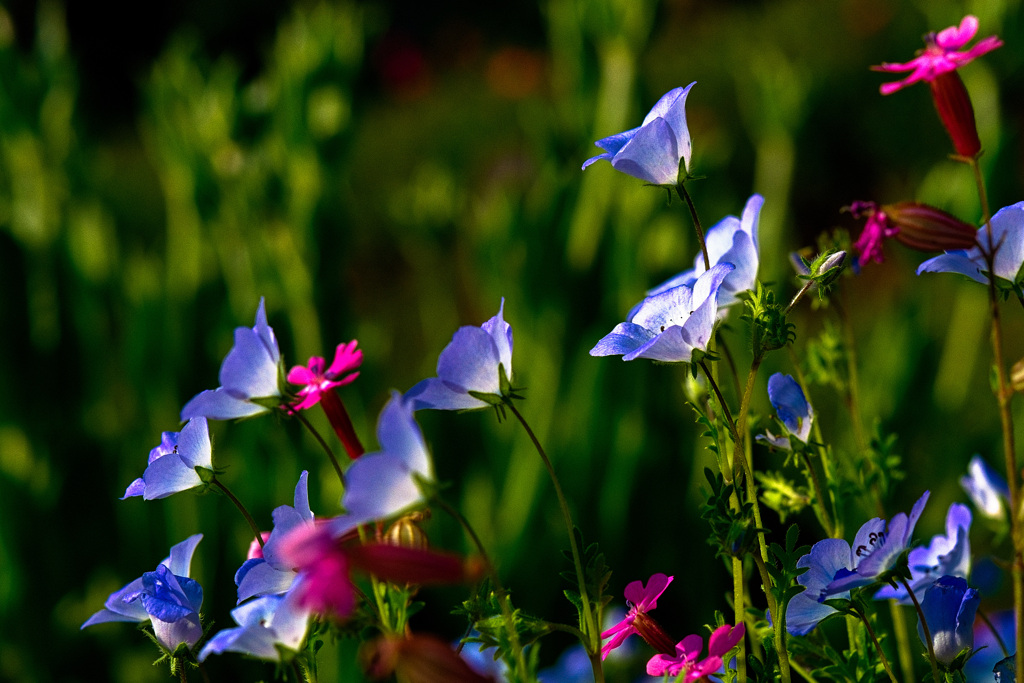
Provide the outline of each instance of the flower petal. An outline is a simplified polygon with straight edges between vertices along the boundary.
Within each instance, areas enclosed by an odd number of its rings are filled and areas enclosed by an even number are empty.
[[[674,185],[678,182],[680,156],[674,132],[668,122],[661,118],[657,118],[643,126],[623,148],[611,159],[612,166],[618,170],[656,185]]]

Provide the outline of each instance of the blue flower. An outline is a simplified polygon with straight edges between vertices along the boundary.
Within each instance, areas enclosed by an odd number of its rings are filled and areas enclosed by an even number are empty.
[[[969,535],[972,520],[972,516],[968,507],[959,503],[952,503],[948,511],[946,521],[946,533],[934,536],[928,546],[915,548],[908,554],[908,561],[911,577],[909,583],[916,596],[920,599],[927,588],[938,578],[946,575],[961,577],[966,579],[971,569],[971,557]],[[875,599],[896,599],[902,604],[908,605],[912,603],[905,587],[894,588],[890,585],[886,585],[875,594]]]
[[[789,436],[774,436],[770,431],[756,437],[759,440],[763,440],[780,449],[791,450],[790,436],[806,444],[808,440],[814,416],[813,411],[800,386],[790,375],[776,373],[769,378],[768,387],[769,399],[781,423]]]
[[[280,353],[274,333],[267,323],[264,300],[261,298],[253,328],[240,327],[235,329],[235,343],[221,365],[219,379],[221,386],[214,390],[203,391],[188,402],[182,410],[181,417],[182,421],[197,417],[220,420],[248,417],[269,411],[272,405],[284,402],[280,386],[283,375]]]
[[[647,298],[631,313],[627,322],[619,324],[590,351],[591,356],[623,355],[625,361],[641,358],[670,362],[690,362],[694,350],[706,350],[716,322],[718,309],[718,291],[723,281],[735,268],[731,263],[724,263],[715,266],[696,279],[692,286],[684,284]]]
[[[310,610],[299,605],[298,592],[290,592],[283,596],[269,595],[258,598],[236,607],[231,613],[238,627],[221,630],[203,647],[197,661],[202,662],[211,654],[220,654],[227,651],[248,654],[258,658],[279,661],[282,647],[295,651],[299,650],[306,634],[310,614]]]
[[[989,241],[987,226],[982,226],[977,233],[977,242],[990,248],[994,244],[997,250],[994,261],[994,270],[997,277],[1012,283],[1018,282],[1021,268],[1024,263],[1024,202],[1019,202],[999,210],[991,219],[992,241]],[[951,251],[923,262],[917,269],[917,273],[928,272],[950,272],[962,274],[982,284],[988,284],[988,277],[984,272],[987,267],[979,245],[970,249]]]
[[[1000,520],[1005,518],[1009,499],[1009,490],[1006,481],[997,473],[981,457],[976,455],[971,460],[968,467],[968,475],[960,478],[960,484],[975,505],[984,516],[994,519]]]
[[[425,501],[416,480],[432,481],[434,477],[432,463],[421,432],[413,416],[412,402],[397,392],[393,392],[392,397],[382,410],[377,425],[378,441],[382,450],[362,455],[346,470],[346,484],[342,504],[347,513],[332,522],[331,530],[336,536],[345,533],[359,524],[393,517]]]
[[[765,198],[755,193],[748,199],[741,218],[727,216],[709,229],[704,237],[711,266],[723,263],[732,263],[736,269],[727,276],[721,286],[718,306],[726,307],[737,303],[739,293],[754,289],[759,265],[759,247],[758,234],[759,214]],[[647,295],[655,295],[682,284],[692,285],[699,276],[705,272],[703,254],[698,254],[694,261],[694,267],[677,275],[649,291]]]
[[[197,469],[212,470],[212,450],[206,418],[198,417],[189,421],[180,432],[163,432],[161,444],[150,451],[147,467],[142,477],[132,481],[121,500],[135,496],[141,496],[146,500],[162,499],[174,493],[205,485]]]
[[[235,582],[238,587],[238,603],[254,596],[276,595],[286,592],[291,588],[298,573],[293,567],[280,556],[279,547],[282,539],[291,531],[300,526],[314,524],[314,516],[310,508],[308,500],[307,482],[308,472],[303,470],[294,491],[294,506],[282,505],[273,511],[274,527],[262,550],[262,557],[247,559],[235,574]]]
[[[883,574],[893,568],[897,559],[910,545],[914,529],[931,492],[926,491],[914,505],[909,517],[904,513],[897,513],[886,527],[886,521],[879,518],[871,519],[859,529],[853,545],[854,565],[851,570],[840,570],[820,595],[822,600],[856,588],[872,584]]]
[[[808,567],[808,571],[798,577],[797,582],[806,589],[792,598],[788,605],[786,616],[786,628],[789,633],[795,635],[805,635],[814,629],[820,621],[837,612],[834,608],[819,601],[819,597],[839,572],[851,570],[854,564],[853,554],[849,543],[842,539],[826,539],[814,544],[809,554],[800,558],[797,563],[798,568]],[[849,599],[850,595],[849,591],[843,591],[830,596],[836,599]]]
[[[695,83],[691,83],[687,88],[678,87],[665,94],[648,113],[640,127],[601,139],[594,144],[606,152],[589,159],[583,164],[582,169],[599,160],[608,160],[615,169],[655,185],[676,185],[686,177],[690,164],[692,146],[686,121],[685,104],[688,93]]]
[[[981,597],[975,589],[968,588],[966,579],[960,577],[944,576],[934,582],[925,592],[921,608],[930,631],[935,657],[938,662],[948,667],[963,650],[972,648],[974,643],[973,625]],[[923,626],[919,619],[918,630],[919,636],[927,648],[928,644]]]
[[[462,327],[455,333],[451,341],[440,354],[437,367],[437,377],[423,380],[406,392],[405,397],[412,402],[413,409],[467,410],[488,407],[489,403],[473,396],[469,392],[499,397],[502,393],[499,366],[504,369],[505,377],[510,379],[512,375],[512,331],[510,325],[503,320],[504,297],[498,313],[479,327],[468,326]]]
[[[202,587],[189,576],[191,557],[203,534],[197,534],[173,546],[168,557],[152,572],[148,572],[110,595],[105,604],[105,608],[92,615],[80,628],[113,621],[150,622],[157,640],[161,646],[172,652],[182,643],[192,648],[202,636],[203,632],[199,616],[203,595]]]

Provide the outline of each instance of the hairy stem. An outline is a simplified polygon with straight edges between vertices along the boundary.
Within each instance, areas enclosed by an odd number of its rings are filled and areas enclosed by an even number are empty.
[[[751,554],[758,569],[774,625],[774,642],[779,661],[779,665],[782,683],[791,683],[791,672],[786,641],[785,614],[776,601],[771,589],[772,583],[765,563],[757,554]]]
[[[857,610],[857,614],[865,626],[866,631],[874,644],[879,655],[884,668],[888,675],[891,682],[898,683],[894,675],[889,662],[881,646],[866,614]],[[937,678],[933,679],[937,682],[942,679]]]

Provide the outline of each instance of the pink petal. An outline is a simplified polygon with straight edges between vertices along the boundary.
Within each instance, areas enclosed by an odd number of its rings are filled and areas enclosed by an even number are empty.
[[[971,40],[975,35],[979,27],[979,21],[974,15],[969,15],[964,17],[959,26],[959,27],[954,26],[944,29],[937,34],[935,40],[936,45],[944,49],[951,50],[957,49],[963,46]]]
[[[329,378],[335,378],[339,375],[359,367],[361,365],[363,354],[362,350],[356,350],[357,340],[353,340],[346,344],[339,344],[336,348],[335,358],[325,374]]]
[[[658,599],[674,579],[661,573],[657,573],[651,576],[645,589],[641,581],[636,581],[627,585],[624,594],[626,599],[632,603],[637,611],[647,611],[656,608]]]
[[[287,373],[287,382],[298,385],[308,385],[315,384],[318,380],[317,375],[305,366],[295,366]]]
[[[742,639],[745,633],[745,625],[741,623],[733,628],[728,625],[724,625],[716,629],[710,637],[708,647],[710,655],[724,656],[729,651]]]

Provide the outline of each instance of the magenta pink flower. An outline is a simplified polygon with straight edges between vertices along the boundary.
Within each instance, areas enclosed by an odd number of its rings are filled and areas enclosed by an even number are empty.
[[[697,661],[703,647],[703,639],[698,635],[690,635],[675,646],[675,656],[660,654],[651,658],[647,665],[647,673],[652,676],[668,675],[674,677],[684,674],[683,683],[690,683],[701,680],[706,680],[708,676],[717,672],[723,667],[723,657],[744,637],[746,627],[742,623],[734,627],[723,625],[714,631],[709,640],[709,656],[703,660]]]
[[[307,366],[294,366],[287,375],[288,382],[302,386],[298,393],[301,400],[293,406],[297,410],[307,409],[317,404],[325,392],[350,383],[358,377],[359,372],[351,372],[361,365],[363,355],[362,350],[356,350],[358,341],[354,340],[346,344],[338,344],[332,364],[324,371],[325,359],[321,357],[311,357]]]
[[[850,209],[856,219],[865,215],[867,219],[865,226],[861,234],[851,247],[859,254],[859,265],[862,267],[871,261],[882,263],[884,259],[883,244],[884,240],[896,236],[900,229],[891,223],[886,213],[872,202],[863,202],[857,201],[851,205]]]
[[[967,15],[958,26],[949,27],[937,33],[929,34],[926,38],[926,47],[918,53],[916,58],[906,63],[886,63],[871,68],[876,71],[891,72],[912,71],[910,75],[901,81],[885,83],[879,89],[883,95],[888,95],[916,82],[923,81],[931,82],[943,74],[951,72],[975,59],[1003,45],[1002,41],[996,36],[990,36],[980,41],[972,48],[963,52],[957,51],[974,38],[979,26],[978,19],[972,15]]]
[[[611,637],[610,641],[602,647],[602,661],[613,650],[621,645],[629,635],[638,634],[653,647],[661,652],[673,652],[672,642],[657,623],[646,613],[656,608],[658,599],[675,578],[658,573],[651,576],[646,587],[638,580],[627,585],[624,595],[631,607],[624,619],[601,634],[602,639]]]

